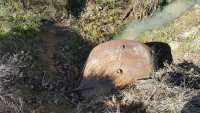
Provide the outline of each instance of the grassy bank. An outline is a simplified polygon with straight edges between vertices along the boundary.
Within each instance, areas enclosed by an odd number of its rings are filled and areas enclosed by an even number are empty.
[[[151,79],[141,81],[126,88],[115,92],[111,95],[103,96],[98,99],[90,101],[83,100],[78,93],[74,90],[79,84],[86,59],[91,49],[98,44],[112,39],[119,36],[128,23],[133,20],[138,21],[150,17],[153,13],[161,11],[164,6],[174,0],[131,0],[133,1],[125,0],[59,0],[55,1],[49,0],[4,0],[0,2],[0,69],[0,84],[1,88],[0,99],[0,104],[5,105],[3,110],[10,112],[26,113],[30,112],[39,113],[45,113],[54,112],[58,113],[71,112],[83,112],[96,110],[106,112],[151,112],[175,112],[186,111],[190,112],[190,103],[198,97],[199,90],[192,86],[184,85],[195,79],[196,81],[191,83],[196,83],[198,87],[199,73],[199,66],[188,62],[181,64],[175,64],[167,67],[153,74]],[[188,58],[194,58],[186,56],[192,54],[198,61],[199,49],[199,14],[196,9],[192,9],[171,23],[161,27],[160,29],[145,32],[140,36],[139,40],[143,42],[150,41],[163,41],[169,43],[172,48],[175,60],[184,56]],[[180,75],[180,79],[169,78],[171,73],[176,77]],[[181,79],[181,84],[177,83]],[[186,79],[190,81],[183,81]],[[173,80],[170,82],[167,80]]]

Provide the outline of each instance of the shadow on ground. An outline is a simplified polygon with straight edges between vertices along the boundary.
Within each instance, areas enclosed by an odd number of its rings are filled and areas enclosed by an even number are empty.
[[[79,17],[81,13],[84,9],[86,6],[86,2],[88,1],[84,0],[68,0],[67,5],[66,3],[66,8],[69,12],[69,13],[73,15],[74,17],[79,18]]]
[[[193,62],[182,61],[184,62],[171,66],[171,70],[163,74],[162,76],[166,78],[166,82],[169,84],[171,84],[176,86],[180,86],[186,88],[200,89],[200,75],[199,77],[200,72],[200,68],[192,63]]]
[[[200,88],[200,68],[192,63],[184,61],[185,62],[177,64],[176,68],[177,69],[173,71],[168,73],[164,74],[164,76],[167,76],[167,83],[186,88],[189,88],[199,90]],[[198,94],[190,99],[184,106],[181,112],[182,113],[200,113],[200,91],[199,94]]]
[[[24,72],[19,75],[21,76],[16,76],[16,74],[12,77],[0,77],[3,82],[1,82],[1,88],[0,99],[3,103],[3,104],[8,106],[7,110],[11,108],[19,112],[55,112],[59,113],[70,112],[74,112],[76,106],[79,101],[77,95],[75,95],[76,91],[75,89],[79,83],[80,76],[83,70],[84,64],[91,49],[95,45],[82,39],[81,36],[77,35],[70,27],[65,27],[59,26],[55,24],[46,22],[41,28],[39,33],[35,33],[32,35],[27,35],[33,38],[18,35],[16,36],[12,35],[10,39],[1,41],[1,45],[5,52],[11,52],[16,53],[23,49],[26,52],[30,51],[30,56],[35,56],[38,62],[32,61],[36,59],[31,59],[31,64],[26,67],[20,67],[20,72]],[[170,68],[164,73],[161,75],[167,77],[166,82],[170,85],[199,89],[200,87],[199,68],[193,64],[188,62],[184,62],[176,65]],[[146,44],[153,48],[159,48],[159,50],[154,52],[158,53],[158,57],[165,58],[158,61],[159,65],[163,67],[163,61],[169,59],[168,63],[172,63],[172,59],[171,55],[169,45],[160,46],[161,42],[157,43],[154,42]],[[185,105],[182,111],[184,113],[191,113],[187,111],[199,111],[195,108],[199,108],[199,96],[195,96]],[[127,113],[132,112],[146,112],[145,108],[143,103],[134,103],[128,106],[122,106],[122,111]],[[96,81],[105,87],[110,90],[113,86],[110,84],[110,79],[105,77],[101,78],[95,76],[91,79],[91,83]],[[101,87],[96,87],[95,91],[101,91]],[[83,89],[82,91],[87,95],[88,91]],[[56,73],[48,73],[51,71]],[[98,82],[104,80],[105,82]],[[164,50],[160,50],[161,47]],[[170,53],[170,54],[166,55],[166,53]],[[166,58],[162,55],[167,56]],[[37,63],[41,62],[41,64]],[[74,107],[68,106],[70,105]]]
[[[177,110],[176,112],[187,113],[200,113],[200,97],[199,93],[200,79],[200,68],[194,64],[190,62],[183,61],[182,63],[177,64],[173,64],[164,68],[164,69],[158,71],[156,75],[156,76],[163,77],[159,80],[158,78],[158,84],[160,80],[162,85],[167,85],[168,88],[174,89],[181,88],[181,86],[183,90],[190,89],[190,92],[184,93],[184,91],[180,91],[178,94],[182,96],[178,98],[178,96],[173,97],[172,95],[167,95],[170,91],[165,89],[159,89],[161,90],[153,93],[156,95],[149,95],[152,96],[147,98],[151,98],[149,101],[145,100],[141,102],[137,102],[137,99],[132,101],[134,102],[129,105],[127,106],[122,106],[121,111],[127,113],[132,113],[130,112],[139,113],[144,113],[149,111],[147,110],[152,110],[153,112],[157,111],[158,112],[166,112],[168,109],[170,112],[174,112],[173,110],[171,111],[168,108],[162,111],[159,111],[158,105],[152,105],[156,103],[157,103],[161,104],[159,99],[163,99],[166,98],[165,96],[169,96],[168,99],[181,99],[183,100],[178,102],[181,102],[177,103],[182,109]],[[159,92],[163,92],[166,93],[161,95],[166,95],[163,97],[162,98],[156,97],[159,96]],[[166,99],[166,103],[163,103],[163,105],[169,106],[168,104],[174,104],[172,100],[171,103],[168,103]],[[182,107],[182,103],[185,103],[184,107],[183,105]],[[150,87],[151,86],[151,82],[149,82]],[[144,92],[140,92],[142,93],[146,93],[145,90]],[[151,90],[149,90],[149,91],[153,90],[153,86]],[[141,95],[145,96],[147,95],[143,94]],[[143,104],[145,103],[149,105],[147,105]],[[146,86],[141,87],[142,88]],[[141,89],[136,89],[139,90]]]
[[[120,112],[127,113],[146,113],[146,110],[144,104],[141,102],[136,102],[128,106],[122,106],[121,110],[122,108],[122,111]]]
[[[97,73],[93,74],[92,73],[94,72],[91,72],[91,75],[87,76],[89,77],[83,77],[81,83],[77,89],[77,92],[79,89],[79,93],[87,99],[97,98],[95,97],[106,94],[111,93],[114,88],[115,88],[113,82],[113,80],[108,76],[110,75],[106,75],[103,71],[102,73],[98,73],[98,76]]]
[[[36,37],[41,41],[41,44],[43,48],[42,57],[42,61],[45,68],[50,71],[51,70],[57,70],[57,65],[65,65],[62,63],[68,63],[64,66],[71,65],[75,65],[79,68],[82,68],[91,49],[93,46],[93,44],[84,40],[82,40],[84,39],[69,27],[63,27],[49,22],[45,22],[45,24],[41,27],[41,31],[38,33]],[[80,73],[82,69],[80,69],[79,71]]]
[[[157,62],[158,68],[162,68],[164,67],[164,63],[171,64],[173,60],[171,52],[171,48],[167,43],[161,42],[146,42],[145,44],[150,47],[150,48],[154,50],[155,54],[155,58]]]
[[[196,95],[198,96],[192,97],[192,99],[190,101],[185,104],[181,112],[182,113],[200,113],[200,94]]]
[[[93,45],[92,43],[83,40],[81,36],[76,33],[69,27],[65,27],[59,26],[50,22],[45,22],[41,27],[39,32],[34,31],[34,33],[29,35],[16,35],[12,34],[7,37],[2,37],[5,39],[1,41],[1,46],[3,50],[2,54],[9,53],[11,54],[6,57],[11,58],[17,54],[21,51],[25,53],[29,52],[28,56],[29,60],[22,60],[23,57],[17,57],[21,61],[23,61],[26,65],[25,67],[18,65],[14,67],[20,70],[13,74],[7,73],[4,77],[0,77],[1,82],[1,86],[0,101],[6,106],[1,109],[6,111],[23,112],[54,112],[59,113],[70,112],[74,112],[75,108],[71,106],[74,102],[73,98],[69,98],[67,94],[73,90],[78,84],[83,67],[90,50]],[[4,58],[2,66],[8,64]],[[10,62],[9,66],[12,66],[14,62]],[[22,31],[28,33],[29,29],[28,31]]]
[[[182,63],[176,64],[172,64],[163,68],[159,70],[154,74],[155,78],[153,77],[146,80],[138,81],[139,82],[130,86],[126,87],[128,92],[124,94],[131,94],[126,97],[121,96],[121,93],[123,93],[123,90],[113,91],[112,90],[110,94],[106,94],[107,89],[105,92],[106,93],[91,101],[84,103],[90,107],[86,107],[84,112],[89,111],[94,111],[99,112],[97,111],[116,112],[131,113],[166,112],[171,112],[194,113],[200,113],[200,96],[196,94],[198,92],[200,83],[199,81],[200,79],[200,68],[192,63],[184,61]],[[104,77],[105,78],[93,77],[91,81],[98,84],[102,80],[110,82],[108,78]],[[96,92],[101,91],[102,87],[107,86],[104,82],[101,82],[100,87],[96,88]],[[127,101],[132,102],[129,104],[123,104],[123,98],[129,99]],[[90,89],[86,89],[82,94],[91,94]],[[175,110],[172,108],[167,108],[172,105],[177,103],[176,107],[179,107]],[[131,93],[132,90],[135,93]],[[109,86],[105,88],[110,88]],[[187,90],[190,91],[191,92],[187,92]],[[112,86],[112,84],[109,85]]]

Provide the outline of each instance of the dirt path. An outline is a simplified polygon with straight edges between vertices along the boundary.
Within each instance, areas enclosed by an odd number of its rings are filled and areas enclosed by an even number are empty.
[[[56,45],[60,42],[72,43],[78,41],[78,37],[74,32],[70,31],[70,29],[66,27],[61,27],[56,25],[52,25],[50,24],[48,25],[43,26],[42,30],[38,34],[37,36],[40,40],[41,38],[43,48],[42,63],[44,68],[49,71],[56,71],[54,64],[54,54],[59,54],[59,52],[54,50],[57,50],[55,49]]]
[[[62,85],[57,87],[59,88],[54,90],[60,92],[59,94],[55,94],[53,95],[45,91],[38,94],[38,98],[44,101],[46,100],[51,101],[53,101],[51,103],[47,102],[42,103],[46,106],[41,109],[41,111],[47,112],[64,113],[64,112],[69,113],[75,113],[75,108],[71,107],[70,101],[65,97],[68,95],[60,96],[61,94],[73,89],[75,83],[77,83],[73,81],[80,75],[80,70],[79,70],[77,65],[71,64],[67,61],[68,56],[66,55],[70,55],[73,57],[76,57],[76,55],[71,55],[71,51],[77,51],[78,53],[77,49],[71,50],[70,50],[69,46],[71,45],[72,46],[79,42],[80,40],[78,35],[70,30],[70,28],[66,27],[62,27],[56,24],[47,24],[42,27],[41,31],[37,34],[37,38],[41,39],[43,49],[42,60],[41,58],[42,67],[47,73],[47,74],[53,82],[58,82],[56,83]],[[60,46],[61,43],[64,43],[64,45]],[[53,86],[56,87],[58,86]]]

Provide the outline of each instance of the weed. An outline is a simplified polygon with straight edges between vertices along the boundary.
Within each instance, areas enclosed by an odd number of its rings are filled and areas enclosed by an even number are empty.
[[[104,111],[105,112],[124,112],[131,113],[129,112],[158,113],[156,112],[163,113],[179,113],[183,110],[187,109],[189,112],[187,113],[191,113],[199,108],[199,90],[200,86],[199,81],[199,67],[198,67],[192,63],[183,61],[182,63],[178,64],[173,64],[162,69],[152,74],[151,78],[144,80],[139,80],[131,85],[127,86],[125,89],[116,91],[110,95],[106,95],[95,98],[88,102],[83,101],[78,107],[83,110],[87,109],[89,111],[96,110],[96,112]],[[190,102],[194,97],[197,99],[194,103]]]

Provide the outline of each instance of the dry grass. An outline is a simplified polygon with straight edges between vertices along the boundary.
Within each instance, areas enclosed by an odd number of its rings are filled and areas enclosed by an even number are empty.
[[[121,30],[124,29],[125,25],[132,20],[140,20],[146,18],[155,12],[162,2],[163,1],[155,0],[151,0],[147,1],[143,0],[134,0],[130,1],[126,0],[106,0],[102,1],[98,0],[95,1],[89,0],[86,5],[86,7],[82,13],[81,12],[80,19],[76,22],[78,23],[77,28],[77,29],[84,38],[88,40],[92,40],[99,41],[99,42],[106,41],[113,38],[115,36],[121,35],[120,34]]]
[[[37,75],[33,74],[31,70],[25,70],[27,65],[26,61],[27,55],[22,53],[19,54],[0,56],[0,86],[1,90],[0,95],[0,104],[2,104],[1,108],[2,112],[10,111],[18,113],[41,112],[72,112],[74,109],[68,107],[68,105],[77,106],[77,112],[82,112],[84,113],[88,111],[99,112],[113,112],[117,113],[124,112],[147,112],[151,113],[158,112],[164,113],[169,112],[184,112],[193,113],[199,106],[199,73],[199,68],[190,63],[186,63],[183,65],[173,65],[169,66],[164,69],[154,73],[151,79],[141,80],[133,84],[122,90],[117,91],[112,95],[108,95],[102,96],[95,100],[87,101],[80,101],[78,104],[79,98],[76,94],[70,93],[68,94],[67,83],[63,76],[59,76],[60,78],[56,80],[52,80],[48,79],[48,76],[41,72]],[[13,46],[12,49],[16,49],[19,45],[23,50],[25,46],[21,47],[22,43],[18,44],[14,41],[15,37],[26,37],[33,34],[39,30],[41,20],[52,20],[58,22],[62,21],[72,22],[67,19],[72,19],[71,15],[69,10],[74,11],[73,7],[68,9],[67,6],[69,6],[68,1],[74,2],[71,0],[59,0],[53,3],[52,0],[45,1],[45,0],[40,1],[38,0],[34,3],[24,0],[3,0],[3,1],[0,7],[1,11],[0,12],[0,34],[1,40],[3,40],[6,46]],[[100,3],[100,0],[96,0],[96,3],[88,0],[86,6],[80,12],[79,18],[73,18],[74,20],[71,25],[79,26],[78,29],[83,37],[90,40],[104,38],[107,40],[119,29],[131,19],[140,19],[144,18],[148,15],[150,15],[155,11],[158,4],[158,0],[151,0],[147,3],[145,0],[139,1],[134,1],[126,3],[122,6],[122,0],[117,0],[105,1],[105,3]],[[37,50],[35,42],[30,48]],[[136,8],[139,6],[144,6],[142,7]]]
[[[0,110],[1,112],[5,112],[12,111],[17,113],[21,113],[23,112],[25,108],[24,106],[24,102],[23,98],[19,96],[20,92],[20,90],[16,89],[18,87],[17,80],[22,77],[23,77],[22,68],[26,67],[27,64],[25,62],[29,57],[27,53],[26,55],[23,51],[20,53],[11,55],[9,54],[1,55],[0,58],[0,91],[1,89],[0,98],[0,103],[1,105]]]
[[[56,112],[54,113],[61,112],[68,112],[73,113],[74,108],[70,106],[74,104],[68,104],[70,102],[72,103],[73,99],[69,97],[68,92],[66,92],[70,90],[68,86],[66,86],[70,84],[65,81],[65,80],[63,76],[59,76],[58,78],[51,80],[53,79],[48,78],[49,76],[45,73],[35,74],[32,69],[34,64],[30,61],[32,61],[31,57],[23,52],[15,54],[5,54],[1,53],[0,56],[0,112],[23,113],[43,113]],[[68,88],[68,90],[65,89]]]
[[[199,31],[200,25],[199,27],[200,19],[200,15],[199,10],[200,8],[197,4],[196,7],[191,8],[191,9],[186,12],[181,16],[168,24],[164,25],[157,29],[155,29],[151,31],[147,31],[142,34],[139,38],[140,41],[148,42],[151,41],[160,41],[164,42],[169,43],[172,49],[172,52],[174,60],[178,62],[179,59],[185,59],[189,60],[191,59],[194,63],[198,63],[199,62],[200,48],[199,43],[198,43],[200,39],[200,29]]]
[[[144,80],[140,80],[122,90],[116,91],[113,95],[109,95],[101,97],[94,101],[95,100],[83,103],[86,105],[78,106],[80,110],[85,108],[89,111],[103,112],[112,113],[131,113],[129,112],[138,113],[178,113],[182,112],[187,113],[192,113],[196,110],[195,112],[199,112],[198,109],[200,108],[200,100],[199,102],[200,97],[198,96],[200,92],[199,90],[200,86],[200,72],[199,68],[191,63],[187,62],[184,62],[180,64],[175,64],[171,65],[152,74],[151,79]],[[194,104],[191,100],[196,102]],[[194,99],[195,96],[195,100]]]
[[[23,52],[19,54],[9,55],[9,54],[1,56],[0,65],[0,69],[1,74],[0,78],[1,82],[0,104],[2,104],[1,111],[9,111],[17,113],[38,112],[63,112],[68,110],[68,112],[74,112],[83,113],[87,112],[108,113],[128,113],[132,112],[137,113],[180,113],[180,112],[187,113],[192,113],[200,110],[200,90],[199,92],[200,84],[200,68],[192,63],[184,61],[179,64],[173,64],[162,69],[152,74],[148,79],[144,80],[140,80],[123,89],[116,91],[111,95],[104,95],[92,100],[86,100],[80,101],[81,98],[76,95],[75,92],[70,93],[63,89],[66,84],[64,83],[62,79],[53,81],[48,79],[44,77],[41,79],[34,78],[33,76],[28,76],[24,73],[23,69],[27,66],[25,62],[30,58]],[[69,107],[69,105],[75,106],[78,108]]]

